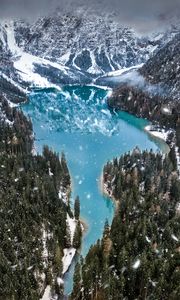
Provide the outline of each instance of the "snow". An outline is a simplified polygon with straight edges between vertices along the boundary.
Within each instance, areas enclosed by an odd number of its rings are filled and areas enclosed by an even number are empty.
[[[171,236],[173,240],[177,241],[178,243],[179,239],[173,234]]]
[[[137,259],[133,265],[132,268],[135,269],[139,268],[139,267],[141,263],[139,259]]]
[[[71,248],[67,248],[63,249],[64,256],[63,256],[62,260],[63,266],[63,270],[62,274],[65,274],[68,270],[76,253],[76,249],[72,247]]]
[[[23,81],[31,83],[33,85],[40,87],[53,87],[60,90],[60,88],[56,85],[52,84],[44,77],[34,71],[34,64],[45,65],[52,64],[50,65],[55,64],[40,58],[39,58],[28,53],[23,52],[19,58],[14,62],[14,66],[15,68],[18,72],[20,76]]]
[[[20,51],[19,52],[19,48],[16,43],[14,33],[14,22],[12,21],[9,22],[5,22],[5,23],[7,26],[6,25],[7,40],[7,44],[9,48],[9,49],[13,55],[18,55]]]
[[[175,150],[177,162],[177,167],[179,174],[179,179],[180,177],[180,158],[179,151],[178,147],[175,147]]]
[[[179,214],[180,214],[180,201],[178,204],[177,202],[176,209],[176,213]]]
[[[43,262],[45,267],[47,266],[48,252],[46,244],[48,235],[45,229],[45,227],[43,224],[42,242],[43,244],[43,249],[42,254]]]
[[[131,70],[138,69],[144,65],[142,64],[140,64],[138,65],[126,68],[124,68],[114,71],[112,71],[106,74],[106,76],[111,77],[119,76]]]
[[[171,110],[169,108],[165,107],[163,109],[164,114],[165,113],[171,114],[169,113],[171,113]]]
[[[87,71],[92,74],[101,74],[102,72],[102,71],[98,66],[96,63],[96,61],[94,53],[95,52],[89,51],[92,65]]]
[[[76,227],[76,221],[74,217],[73,219],[71,218],[70,217],[67,213],[67,218],[66,222],[67,222],[70,228],[71,238],[71,242],[72,244],[74,234]]]
[[[57,278],[57,282],[59,286],[64,284],[64,282],[62,278],[58,277]]]
[[[53,176],[54,175],[49,167],[49,176]]]
[[[46,289],[45,290],[44,294],[42,298],[39,299],[41,300],[50,300],[51,298],[51,289],[50,285],[47,285]]]
[[[146,236],[146,241],[149,243],[152,241]]]
[[[147,131],[152,135],[165,141],[166,141],[169,133],[169,131],[165,131],[164,129],[159,130],[161,131],[153,130],[153,127],[151,125],[147,125],[145,128],[146,132]]]
[[[0,71],[0,76],[2,76],[2,78],[3,78],[9,82],[14,86],[16,87],[22,92],[26,93],[26,90],[24,89],[12,79],[7,76],[1,72]],[[9,103],[10,107],[15,107],[18,105],[11,102],[8,100],[8,105]]]
[[[34,68],[34,64],[38,64],[44,66],[51,66],[62,71],[63,71],[66,75],[69,68],[64,66],[59,63],[52,62],[43,58],[37,57],[28,53],[24,52],[16,43],[14,33],[14,28],[13,21],[9,22],[4,22],[6,25],[7,40],[7,44],[10,50],[14,57],[14,66],[17,71],[18,71],[20,78],[24,81],[32,84],[33,85],[40,87],[53,87],[57,89],[61,90],[59,86],[50,83],[46,78],[35,72]]]
[[[59,59],[62,64],[66,64],[64,63],[68,62],[69,58],[71,54],[71,53],[69,50],[68,52],[61,56],[60,59]]]
[[[68,204],[68,198],[66,190],[63,189],[65,188],[61,186],[59,190],[58,197],[59,195],[59,199],[60,199],[66,204]]]
[[[76,249],[72,247],[68,248],[63,249],[64,256],[63,256],[62,260],[63,266],[63,270],[62,274],[65,274],[68,270],[76,253]],[[67,217],[66,222],[68,223],[70,230],[71,239],[71,243],[72,245],[74,233],[76,228],[76,222],[75,218],[70,218],[70,217],[67,213]]]

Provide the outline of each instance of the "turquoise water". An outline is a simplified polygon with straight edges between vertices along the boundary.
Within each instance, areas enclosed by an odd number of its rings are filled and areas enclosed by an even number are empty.
[[[83,239],[82,249],[81,253],[83,256],[87,253],[89,248],[102,234],[104,223],[106,218],[111,222],[113,217],[114,209],[113,202],[105,197],[101,194],[99,180],[103,166],[106,162],[114,157],[131,150],[137,145],[142,149],[150,149],[157,150],[163,147],[162,143],[151,139],[150,137],[143,129],[148,122],[142,119],[138,119],[124,112],[116,113],[110,113],[106,104],[106,98],[109,91],[91,86],[65,86],[61,93],[51,89],[31,92],[29,103],[22,106],[23,111],[32,118],[36,139],[36,148],[40,152],[43,144],[47,144],[56,151],[60,152],[64,150],[68,163],[73,183],[72,200],[76,195],[80,195],[81,205],[81,215],[88,225],[88,230]],[[68,295],[72,289],[73,265],[65,277],[65,291]]]

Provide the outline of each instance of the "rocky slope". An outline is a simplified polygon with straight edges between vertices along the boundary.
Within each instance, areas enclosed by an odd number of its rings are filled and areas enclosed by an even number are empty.
[[[1,59],[0,68],[0,72],[4,74],[25,88],[29,86],[44,86],[67,84],[87,84],[95,82],[96,78],[123,68],[129,68],[144,63],[166,43],[176,34],[177,28],[171,28],[165,33],[158,34],[147,37],[141,37],[132,29],[126,28],[115,21],[113,17],[109,16],[99,16],[75,13],[72,15],[63,15],[57,12],[48,17],[41,18],[31,23],[22,20],[8,21],[0,22],[0,53]]]
[[[32,25],[19,21],[15,23],[16,40],[19,46],[31,54],[60,62],[66,65],[92,73],[99,74],[121,68],[139,64],[146,61],[149,57],[149,53],[158,45],[158,41],[152,42],[145,38],[139,38],[132,29],[123,28],[118,24],[108,17],[103,18],[94,16],[89,16],[73,15],[75,16],[55,14],[53,16],[42,18]]]
[[[136,71],[136,75],[133,79],[132,72],[128,76],[132,78],[124,83],[121,79],[117,89],[115,89],[111,97],[108,101],[110,107],[118,109],[122,109],[141,117],[148,118],[149,120],[157,122],[168,128],[170,127],[175,129],[179,132],[180,124],[179,126],[180,106],[179,108],[180,100],[180,33],[178,33],[163,47],[140,68]]]
[[[160,84],[165,91],[166,95],[167,95],[175,99],[180,99],[180,33],[178,33],[170,42],[161,49],[151,58],[144,65],[139,71],[146,79],[146,80],[152,84]]]

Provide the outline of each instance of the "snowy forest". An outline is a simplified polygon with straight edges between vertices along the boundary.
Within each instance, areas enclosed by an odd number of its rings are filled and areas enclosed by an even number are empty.
[[[76,266],[74,277],[74,286],[71,299],[107,299],[111,300],[128,299],[179,299],[180,294],[179,283],[180,279],[179,264],[179,242],[178,237],[180,229],[180,209],[178,204],[180,196],[180,184],[175,161],[171,160],[172,154],[166,155],[164,158],[160,153],[156,153],[145,151],[141,152],[137,147],[132,153],[128,153],[107,163],[104,167],[103,172],[103,179],[104,193],[109,196],[116,204],[116,211],[111,228],[106,221],[102,239],[92,246],[85,260],[82,259]]]
[[[34,154],[34,139],[31,121],[26,118],[21,111],[10,107],[7,101],[1,97],[0,145],[0,238],[1,242],[0,249],[0,299],[6,300],[15,299],[19,300],[32,299],[40,299],[46,286],[51,285],[53,294],[62,295],[63,291],[61,276],[63,272],[63,249],[67,249],[72,247],[79,248],[81,243],[81,228],[79,220],[79,214],[80,210],[78,197],[75,202],[75,211],[76,227],[73,239],[71,239],[71,233],[66,217],[73,218],[73,213],[71,210],[69,201],[71,186],[71,181],[69,172],[64,154],[60,157],[46,146],[44,147],[42,155]],[[66,195],[65,200],[59,193],[60,189],[62,195]]]

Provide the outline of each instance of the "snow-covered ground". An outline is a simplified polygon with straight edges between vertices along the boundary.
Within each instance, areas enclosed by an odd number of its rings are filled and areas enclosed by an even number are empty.
[[[169,131],[165,131],[164,129],[160,129],[159,131],[152,129],[154,128],[150,125],[147,125],[145,128],[145,130],[151,134],[152,135],[165,141],[166,142],[167,140],[167,136],[168,138]]]
[[[110,77],[115,77],[120,76],[132,70],[134,70],[138,69],[144,65],[142,64],[141,64],[127,68],[123,68],[119,70],[113,71],[110,72],[105,75],[105,76]]]
[[[62,259],[63,265],[63,272],[61,273],[65,274],[68,270],[76,253],[76,249],[72,247],[70,248],[65,248],[63,251],[64,255]]]
[[[47,286],[44,293],[42,298],[39,300],[50,300],[51,298],[51,287],[52,286],[48,285]]]
[[[63,272],[61,273],[65,274],[69,268],[76,253],[76,249],[72,247],[70,248],[66,248],[63,250],[64,254],[63,259],[62,257],[63,267]],[[74,233],[76,228],[76,220],[69,217],[68,213],[67,215],[67,219],[66,221],[69,226],[70,230],[71,238],[71,243],[72,245]]]
[[[3,78],[9,82],[14,86],[16,87],[22,92],[26,93],[27,91],[24,89],[17,83],[12,79],[6,75],[1,72],[0,71],[0,76],[2,76],[2,78]],[[9,105],[12,107],[13,106],[17,106],[17,105],[12,103],[12,102],[9,101]]]
[[[33,86],[44,88],[45,87],[52,87],[61,90],[59,86],[50,83],[46,78],[39,74],[35,71],[35,64],[43,66],[50,66],[56,69],[63,71],[64,74],[67,74],[68,67],[66,67],[59,63],[52,62],[46,59],[35,56],[31,54],[24,52],[21,48],[20,49],[16,43],[14,31],[14,26],[13,22],[9,21],[11,22],[4,22],[6,23],[7,45],[13,56],[14,66],[14,67],[17,71],[22,81],[30,83]]]
[[[62,274],[65,274],[68,270],[76,253],[76,249],[72,247],[68,248],[63,249],[64,257],[63,255],[62,261],[63,265],[63,269]],[[43,254],[43,260],[45,265],[46,265],[48,257],[48,253],[46,244],[48,239],[49,235],[45,230],[44,224],[42,230],[42,234],[43,250],[42,256]],[[67,217],[66,221],[70,229],[71,240],[71,244],[73,242],[73,238],[76,226],[76,221],[74,218],[70,218],[70,217],[67,213]],[[41,300],[50,300],[51,298],[51,287],[48,285],[45,290],[43,297],[42,296]],[[63,282],[62,278],[58,277],[57,280],[58,284],[63,284]]]
[[[67,193],[63,186],[61,186],[59,190],[59,191],[58,195],[60,200],[61,198],[63,202],[67,205],[68,203],[68,199],[69,201],[67,194]]]

